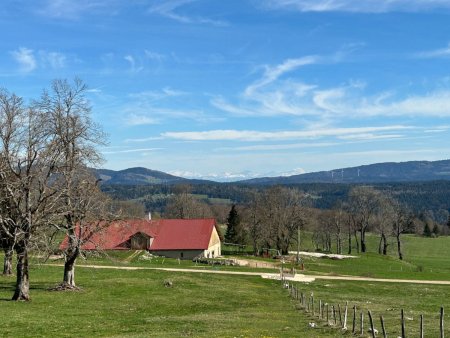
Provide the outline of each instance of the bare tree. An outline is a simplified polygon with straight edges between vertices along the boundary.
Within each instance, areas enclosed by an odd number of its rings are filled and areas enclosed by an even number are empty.
[[[4,178],[3,197],[11,211],[8,216],[7,222],[1,221],[2,228],[7,237],[13,240],[13,246],[17,256],[16,288],[12,300],[29,300],[29,284],[28,257],[33,237],[37,230],[47,222],[47,218],[52,212],[58,191],[51,187],[52,175],[61,155],[58,148],[54,146],[53,138],[48,129],[48,117],[32,107],[24,107],[23,100],[15,95],[2,90],[0,97],[0,153],[2,157],[2,178]]]
[[[379,254],[387,255],[388,242],[388,238],[392,233],[392,227],[394,220],[394,211],[391,202],[393,201],[385,196],[380,196],[378,202],[379,204],[375,214],[374,215],[374,227],[380,236],[379,246],[378,251]]]
[[[261,222],[269,230],[266,232],[268,236],[266,241],[270,246],[274,246],[284,254],[288,252],[289,247],[291,240],[298,241],[297,236],[300,229],[304,223],[304,216],[305,212],[304,205],[305,197],[302,193],[295,189],[291,189],[277,186],[267,189],[262,195],[260,211]]]
[[[100,127],[94,123],[91,117],[91,108],[85,96],[88,87],[80,80],[76,78],[72,84],[65,80],[57,80],[53,81],[50,91],[44,91],[39,101],[35,102],[34,106],[49,118],[49,130],[52,135],[53,145],[61,155],[55,169],[57,174],[54,184],[61,193],[57,211],[54,215],[53,225],[59,230],[63,230],[68,237],[68,245],[64,251],[65,263],[62,287],[75,288],[75,261],[80,254],[81,246],[86,239],[86,231],[92,232],[93,229],[86,229],[94,224],[98,224],[98,220],[108,218],[103,211],[105,198],[98,188],[98,182],[89,168],[100,164],[102,159],[97,147],[105,144],[105,136]]]
[[[168,218],[190,219],[195,218],[211,218],[213,214],[209,205],[201,201],[196,198],[190,193],[191,187],[187,185],[180,185],[175,188],[175,194],[171,198],[166,206],[165,215]]]
[[[409,213],[405,206],[401,204],[398,200],[391,198],[390,201],[392,207],[393,215],[393,228],[394,234],[396,238],[397,244],[397,251],[399,259],[403,260],[401,237],[402,234],[412,230],[414,226],[413,222],[413,218],[410,212]]]
[[[380,192],[371,187],[367,186],[358,186],[353,188],[350,192],[349,197],[349,203],[351,212],[353,216],[358,227],[358,231],[360,232],[360,238],[361,252],[366,252],[366,241],[365,237],[367,230],[371,227],[374,216],[379,206]]]

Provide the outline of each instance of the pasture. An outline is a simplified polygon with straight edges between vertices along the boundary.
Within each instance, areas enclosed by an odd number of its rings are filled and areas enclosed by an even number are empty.
[[[35,260],[30,271],[32,301],[28,303],[9,302],[13,292],[14,278],[0,276],[0,336],[13,337],[236,337],[332,337],[353,336],[348,332],[329,327],[315,316],[298,309],[299,303],[291,299],[287,290],[282,288],[279,281],[263,279],[257,276],[219,275],[203,273],[144,270],[131,271],[108,269],[94,269],[81,266],[85,264],[98,264],[124,267],[128,266],[145,267],[168,267],[242,271],[256,271],[260,269],[240,267],[199,266],[192,262],[158,258],[142,259],[141,255],[128,252],[111,252],[108,258],[88,256],[88,260],[80,260],[77,269],[77,283],[83,290],[79,292],[56,292],[48,290],[62,279],[62,267],[45,265]],[[315,299],[342,306],[348,301],[350,306],[356,305],[358,309],[366,311],[366,336],[368,336],[367,310],[371,310],[379,330],[379,314],[384,316],[389,336],[397,336],[400,332],[400,309],[405,309],[408,336],[417,336],[419,327],[419,315],[423,314],[425,318],[425,337],[438,337],[439,308],[443,305],[450,314],[450,287],[424,284],[417,285],[411,284],[318,280],[309,284],[295,283],[307,295],[313,294]],[[372,252],[350,260],[337,260],[318,258],[305,258],[306,274],[348,275],[393,278],[450,280],[450,238],[444,237],[433,239],[405,236],[405,261],[401,262],[392,254],[386,258]],[[447,313],[445,319],[448,336],[450,319]],[[371,252],[376,241],[374,237],[369,240]],[[167,280],[172,281],[173,287],[164,287]],[[317,328],[309,328],[309,322],[316,322]]]

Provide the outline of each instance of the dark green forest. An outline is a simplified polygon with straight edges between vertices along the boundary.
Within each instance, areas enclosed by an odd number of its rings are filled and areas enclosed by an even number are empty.
[[[441,181],[414,182],[402,183],[389,183],[369,184],[376,189],[395,198],[405,205],[415,214],[427,213],[437,221],[444,222],[445,211],[450,211],[450,181]],[[102,190],[115,199],[122,200],[133,200],[143,204],[147,211],[163,212],[170,197],[178,193],[179,185],[152,184],[146,185],[114,185],[102,184]],[[246,204],[251,201],[252,196],[268,188],[268,185],[251,185],[236,183],[209,183],[192,185],[188,186],[191,194],[199,196],[208,203],[216,203],[218,199],[227,201],[231,204]],[[347,199],[349,191],[359,184],[325,183],[308,183],[302,184],[287,185],[306,193],[310,198],[311,206],[320,209],[330,209],[339,201],[343,201]]]

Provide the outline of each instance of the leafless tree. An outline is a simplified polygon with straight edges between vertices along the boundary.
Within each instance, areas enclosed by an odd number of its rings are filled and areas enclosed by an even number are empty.
[[[352,214],[358,227],[358,231],[360,232],[360,238],[361,252],[367,252],[366,244],[365,236],[367,231],[371,227],[373,220],[375,214],[379,206],[380,192],[371,187],[367,186],[357,186],[350,191],[349,198],[350,211]]]
[[[284,254],[288,252],[289,247],[291,240],[298,241],[298,232],[304,223],[305,210],[304,208],[305,198],[304,194],[295,189],[291,189],[277,186],[268,189],[262,193],[259,211],[260,221],[268,231],[264,231],[268,236],[266,239],[267,244],[279,250]]]
[[[393,229],[397,244],[397,251],[399,259],[403,260],[401,237],[402,234],[412,230],[414,226],[412,214],[408,211],[406,207],[399,202],[398,200],[391,198],[391,203],[393,215]]]
[[[105,198],[98,188],[98,182],[89,168],[99,165],[102,159],[97,147],[105,144],[105,136],[100,127],[94,123],[91,117],[91,108],[85,96],[88,87],[80,80],[76,78],[71,84],[66,80],[54,80],[49,91],[44,91],[40,99],[34,103],[35,109],[49,117],[48,128],[52,136],[53,147],[61,154],[55,168],[56,177],[53,184],[60,192],[60,198],[57,212],[54,213],[52,224],[59,230],[64,232],[68,238],[67,248],[63,251],[65,262],[62,287],[75,288],[75,262],[80,253],[82,243],[87,240],[86,233],[93,231],[92,226],[100,221],[104,225],[104,220],[108,218],[105,212]]]
[[[188,219],[199,218],[210,218],[214,216],[209,205],[203,202],[196,198],[190,193],[191,187],[187,185],[180,185],[175,188],[175,194],[171,198],[168,203],[166,207],[165,213],[165,217],[170,218]]]
[[[48,117],[32,107],[25,107],[22,99],[3,90],[0,94],[0,153],[2,157],[2,163],[1,167],[3,183],[2,196],[10,211],[1,223],[2,229],[8,238],[13,240],[13,247],[17,255],[17,271],[16,288],[12,300],[29,300],[29,287],[28,256],[34,234],[47,222],[48,215],[52,213],[59,192],[50,184],[53,178],[54,169],[60,159],[61,153],[54,143],[52,135],[48,129]]]

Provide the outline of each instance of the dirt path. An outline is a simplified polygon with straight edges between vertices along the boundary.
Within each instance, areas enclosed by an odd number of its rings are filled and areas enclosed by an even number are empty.
[[[76,265],[80,268],[105,269],[128,270],[156,270],[174,272],[197,273],[223,274],[228,275],[259,276],[270,279],[279,279],[279,274],[273,273],[254,272],[234,271],[219,270],[171,268],[143,267],[117,266],[93,265]],[[434,280],[415,280],[375,278],[368,277],[346,276],[311,275],[297,274],[295,277],[287,278],[287,280],[302,282],[312,282],[316,279],[327,280],[338,280],[357,281],[372,282],[395,283],[422,284],[443,285],[450,285],[450,281]],[[44,264],[47,266],[52,266],[63,267],[63,264]]]

